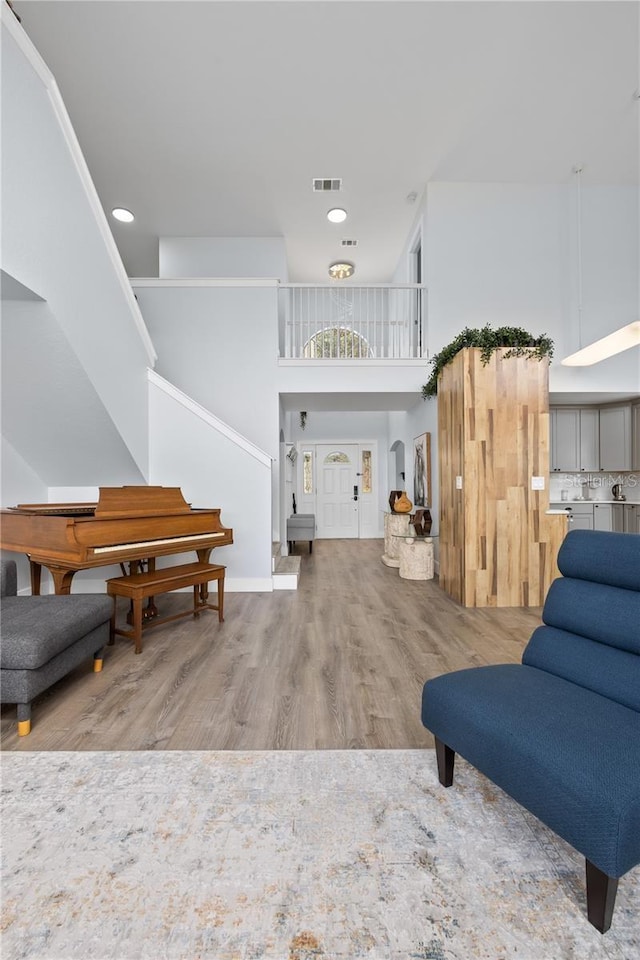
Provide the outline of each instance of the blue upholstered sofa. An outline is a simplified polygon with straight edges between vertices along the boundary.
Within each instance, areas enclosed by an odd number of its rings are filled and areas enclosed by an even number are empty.
[[[520,663],[473,668],[444,675],[426,682],[423,692],[422,721],[435,735],[439,780],[445,786],[451,786],[456,751],[585,856],[588,920],[603,934],[611,924],[618,879],[640,862],[640,535],[578,530],[568,533],[559,552],[558,565],[563,576],[552,583],[542,612],[543,625],[534,630]]]

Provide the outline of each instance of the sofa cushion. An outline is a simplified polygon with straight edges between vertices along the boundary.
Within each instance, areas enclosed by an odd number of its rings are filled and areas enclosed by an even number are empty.
[[[524,652],[522,660],[523,664],[541,669],[609,698],[640,713],[640,656],[553,627],[541,626],[534,632]]]
[[[437,737],[469,761],[607,874],[617,878],[640,861],[640,713],[549,673],[527,665],[507,664],[457,671],[426,682],[423,693],[422,721]]]
[[[640,655],[640,592],[599,583],[566,577],[555,580],[549,589],[544,606],[542,617],[544,624]]]
[[[637,534],[584,530],[573,530],[568,533],[563,542],[558,555],[558,567],[563,576],[605,584],[630,590],[640,591],[640,538]]]
[[[37,669],[111,617],[112,599],[104,595],[77,594],[64,596],[32,596],[3,598],[1,608],[1,633],[0,666],[4,669]]]

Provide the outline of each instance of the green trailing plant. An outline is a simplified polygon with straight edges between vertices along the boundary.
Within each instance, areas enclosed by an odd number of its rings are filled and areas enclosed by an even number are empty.
[[[527,356],[539,360],[553,357],[553,341],[544,334],[537,337],[519,327],[499,327],[494,329],[488,324],[482,328],[466,328],[453,340],[429,361],[432,367],[428,381],[422,386],[422,395],[424,399],[436,396],[438,376],[444,367],[451,362],[458,352],[467,347],[481,349],[481,362],[486,366],[495,350],[509,348],[503,358],[518,356]]]

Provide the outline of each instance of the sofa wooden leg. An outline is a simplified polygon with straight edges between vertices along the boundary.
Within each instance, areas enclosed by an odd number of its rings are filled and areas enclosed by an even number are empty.
[[[588,920],[599,932],[603,934],[610,928],[618,885],[618,879],[611,877],[603,872],[587,859],[585,862],[586,870],[587,905]]]
[[[441,785],[448,787],[452,785],[453,779],[455,756],[455,751],[436,737],[435,739],[438,774]]]

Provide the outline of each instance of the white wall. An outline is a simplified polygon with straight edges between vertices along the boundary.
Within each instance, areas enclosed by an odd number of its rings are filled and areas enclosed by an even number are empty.
[[[6,301],[2,301],[2,433],[46,485],[74,484],[115,485],[146,482],[132,456],[48,303],[30,300]]]
[[[8,507],[15,506],[20,503],[47,503],[47,487],[35,472],[6,439],[2,436],[1,447],[0,474],[1,478],[1,507]],[[18,590],[24,592],[30,592],[29,564],[26,555],[3,551],[3,558],[16,560],[18,572]]]
[[[555,358],[550,371],[550,388],[554,391],[637,391],[640,387],[638,351],[631,351],[595,367],[570,370],[560,365],[560,359],[577,348],[577,310],[575,182],[557,185],[433,183],[428,186],[424,228],[426,239],[426,280],[429,290],[429,330],[431,353],[436,352],[466,326],[480,327],[485,324],[522,326],[536,334],[546,333],[555,341]],[[582,340],[586,344],[639,316],[638,293],[638,210],[637,187],[583,187],[583,299]]]
[[[20,27],[3,4],[2,57],[2,266],[9,274],[45,299],[141,472],[147,472],[147,367],[154,355],[100,204],[53,80]],[[14,355],[10,361],[28,370],[29,355]]]
[[[206,277],[229,278],[276,278],[283,282],[287,280],[287,263],[284,237],[257,238],[253,237],[209,237],[203,238],[161,237],[159,241],[159,276],[165,278],[189,278]]]
[[[157,372],[272,456],[277,458],[279,437],[278,399],[276,379],[277,308],[275,287],[187,287],[135,287],[140,307],[158,352]]]
[[[213,561],[227,566],[225,587],[230,591],[272,591],[271,560],[271,471],[231,441],[216,431],[157,387],[150,384],[149,420],[150,438],[150,482],[154,484],[180,487],[186,500],[195,507],[221,508],[221,524],[234,530],[234,545],[216,548],[212,555]]]
[[[431,433],[431,503],[430,510],[433,522],[432,531],[434,535],[438,532],[439,520],[438,444],[437,417],[437,403],[436,399],[424,400],[420,399],[408,412],[392,412],[389,418],[390,446],[397,440],[403,441],[405,448],[405,488],[409,497],[413,502],[414,495],[413,484],[413,440],[425,432]],[[391,453],[391,464],[394,464],[394,457]]]

